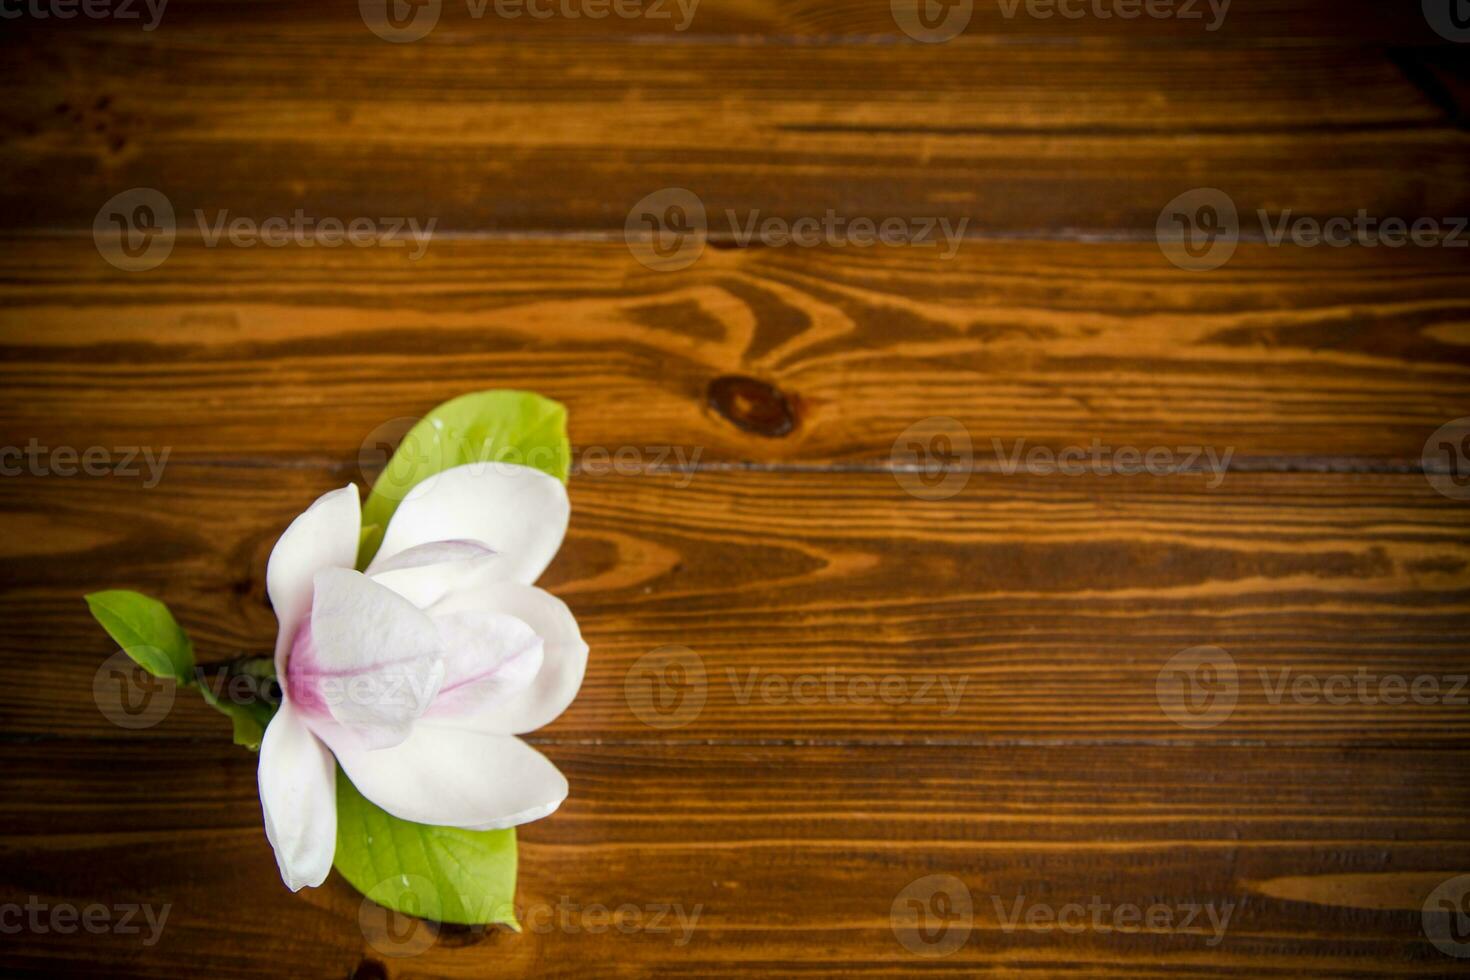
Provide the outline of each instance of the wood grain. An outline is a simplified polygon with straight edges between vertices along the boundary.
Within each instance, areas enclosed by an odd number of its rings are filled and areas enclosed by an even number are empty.
[[[237,249],[179,243],[162,267],[130,274],[105,264],[87,238],[20,238],[0,252],[0,428],[6,445],[149,447],[174,459],[355,462],[360,446],[457,393],[493,386],[534,389],[569,405],[578,450],[655,447],[620,465],[641,469],[741,462],[891,466],[898,437],[926,417],[951,416],[968,430],[977,467],[1037,446],[1211,446],[1240,466],[1302,466],[1415,467],[1432,431],[1470,413],[1470,285],[1462,255],[1447,249],[1295,249],[1242,245],[1226,266],[1208,274],[1178,270],[1152,245],[969,241],[950,261],[912,249],[710,249],[686,271],[654,273],[612,243],[436,241],[416,264],[389,250]],[[742,429],[710,399],[711,383],[728,376],[752,376],[779,388],[795,420],[781,439]]]
[[[1170,11],[1170,16],[1148,16],[1143,4],[1079,2],[1033,4],[980,0],[971,4],[961,37],[966,41],[1000,40],[1155,45],[1162,43],[1210,45],[1288,41],[1293,44],[1450,46],[1450,41],[1431,30],[1418,4],[1386,4],[1362,0],[1232,0],[1218,14],[1207,0],[1182,0],[1153,7]],[[502,0],[502,4],[449,0],[441,5],[430,36],[437,39],[470,36],[517,39],[622,38],[643,43],[720,37],[853,43],[869,40],[906,40],[888,0],[685,0],[686,17],[675,0],[648,0],[635,6],[644,16],[619,16],[610,12],[614,5],[593,0]],[[245,33],[361,39],[367,33],[357,0],[325,0],[307,5],[283,0],[256,0],[248,5],[228,0],[174,0],[166,9],[157,30],[207,30],[236,36]],[[13,31],[37,34],[104,30],[136,34],[149,17],[94,21],[21,19],[10,23]]]
[[[1438,884],[1469,871],[1470,547],[1465,502],[1441,497],[1418,470],[1429,433],[1470,411],[1470,284],[1462,248],[1268,248],[1254,212],[1416,218],[1470,214],[1470,88],[1460,50],[1427,30],[1419,3],[1236,0],[1219,32],[1182,19],[1038,19],[983,0],[959,41],[920,46],[898,31],[888,0],[703,0],[687,32],[659,20],[473,17],[455,0],[422,42],[391,45],[371,35],[352,0],[304,4],[196,0],[171,6],[157,32],[127,22],[6,20],[0,75],[0,449],[105,450],[115,465],[135,446],[168,456],[156,487],[149,473],[3,475],[0,491],[0,929],[18,902],[170,905],[163,936],[6,933],[5,974],[51,977],[917,976],[1450,976],[1459,963],[1427,941],[1422,907]],[[111,722],[110,645],[80,600],[99,587],[137,587],[169,602],[210,666],[269,649],[275,628],[262,581],[271,543],[318,493],[370,477],[404,422],[450,396],[486,387],[533,388],[568,404],[577,453],[571,534],[543,582],[575,611],[592,650],[586,684],[568,713],[531,739],[567,773],[573,792],[559,813],[521,829],[521,933],[425,926],[433,946],[408,959],[344,880],[290,895],[263,836],[252,755],[227,744],[226,722],[190,695],[146,729]],[[219,217],[433,218],[436,236],[419,262],[394,248],[206,248],[193,212]],[[967,220],[953,258],[917,248],[738,247],[728,221],[824,215]],[[1224,189],[1246,219],[1232,260],[1208,274],[1175,269],[1152,240],[1165,202],[1203,185]],[[90,231],[104,201],[139,185],[163,192],[182,221],[178,243],[160,268],[129,274],[104,263]],[[713,220],[709,245],[689,269],[655,273],[624,245],[632,204],[670,185],[695,191]],[[1220,474],[1044,476],[1013,451],[1204,446],[1232,460]],[[963,880],[975,908],[964,944],[942,959],[916,955],[893,925],[906,888],[932,874]],[[1228,924],[1040,932],[1004,923],[1017,907],[1074,903],[1228,910]],[[1206,713],[1180,714],[1173,657],[1206,644],[1227,652],[1237,674],[1201,675]],[[591,907],[699,911],[690,933],[604,927]],[[934,417],[953,418],[973,446],[968,456],[929,438]],[[964,484],[931,500],[934,478]]]
[[[1100,743],[1252,739],[1302,743],[1458,743],[1470,730],[1470,658],[1463,643],[1470,620],[1470,550],[1462,503],[1439,496],[1420,475],[1230,474],[1213,490],[1202,473],[1163,477],[1037,477],[976,474],[948,501],[918,500],[891,474],[703,472],[682,475],[574,477],[572,534],[544,581],[570,604],[593,651],[587,677],[573,708],[541,735],[561,739],[709,740]],[[262,594],[266,558],[277,535],[314,496],[354,478],[344,471],[178,466],[150,491],[133,478],[23,478],[0,481],[6,541],[0,699],[7,734],[108,734],[116,731],[93,700],[93,679],[112,648],[80,602],[85,591],[124,586],[167,598],[210,663],[271,649],[275,625]],[[1175,653],[1201,645],[1222,646],[1237,663],[1239,703],[1212,728],[1181,727],[1160,707],[1158,677]],[[221,735],[225,722],[190,696],[151,731],[165,738]],[[1394,705],[1376,697],[1383,677],[1435,677],[1436,694]],[[666,645],[688,648],[704,671],[703,682],[645,658]],[[1371,697],[1360,697],[1356,680],[1328,696],[1313,685],[1361,672]]]
[[[730,238],[725,212],[791,220],[833,212],[846,218],[967,218],[970,235],[1151,236],[1163,204],[1190,187],[1222,187],[1243,213],[1290,208],[1297,214],[1452,217],[1470,214],[1470,138],[1447,109],[1386,58],[1340,48],[1162,47],[1121,63],[1114,51],[1056,45],[790,45],[761,50],[738,42],[639,46],[608,42],[464,39],[388,45],[364,32],[353,40],[159,31],[67,34],[65,40],[12,47],[0,77],[13,96],[0,110],[7,138],[0,156],[0,230],[90,229],[98,210],[114,194],[139,185],[163,191],[187,228],[195,210],[262,221],[273,216],[435,219],[438,233],[622,233],[630,207],[652,192],[675,185],[699,194],[717,232]]]
[[[521,909],[525,933],[450,929],[418,957],[396,958],[371,910],[360,926],[361,899],[339,877],[293,898],[280,884],[259,821],[252,756],[227,744],[118,740],[32,744],[0,771],[2,896],[58,903],[171,903],[160,941],[145,948],[139,936],[39,935],[8,955],[7,969],[27,975],[77,976],[98,956],[129,976],[166,977],[201,968],[218,977],[339,976],[378,965],[391,977],[830,975],[836,966],[865,976],[967,975],[986,965],[1004,972],[1106,976],[1446,976],[1454,964],[1423,937],[1420,908],[1430,888],[1470,867],[1463,751],[1300,749],[1270,752],[1242,747],[985,748],[548,746],[547,752],[568,773],[573,795],[558,814],[522,829]],[[974,919],[966,943],[948,957],[930,960],[907,951],[892,926],[892,906],[909,883],[934,873],[957,877],[971,892]],[[1071,902],[1177,908],[1172,929],[1060,932],[1005,927],[1018,902],[1057,908]],[[682,908],[691,931],[606,928],[596,907],[634,906],[649,926],[656,906]],[[1206,917],[1183,929],[1187,906],[1213,906],[1226,925],[1218,941]]]

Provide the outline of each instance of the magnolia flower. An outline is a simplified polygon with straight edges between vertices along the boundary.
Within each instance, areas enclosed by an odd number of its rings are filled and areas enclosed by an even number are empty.
[[[557,552],[568,524],[569,506],[563,484],[538,470],[510,464],[473,464],[444,471],[420,483],[399,505],[366,574],[354,570],[362,520],[358,492],[353,484],[325,494],[292,522],[269,557],[266,586],[280,625],[274,654],[282,701],[260,744],[258,780],[266,830],[286,885],[293,891],[323,882],[333,862],[337,820],[334,758],[363,796],[396,817],[422,824],[500,830],[553,813],[569,792],[566,779],[550,761],[516,737],[552,722],[568,705],[581,685],[588,649],[566,604],[532,584]]]

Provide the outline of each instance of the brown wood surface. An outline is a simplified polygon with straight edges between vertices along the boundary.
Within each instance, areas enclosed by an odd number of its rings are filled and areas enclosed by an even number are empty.
[[[1420,475],[1229,473],[1215,490],[1208,475],[1086,477],[977,474],[950,500],[916,500],[891,473],[699,472],[642,476],[574,476],[572,537],[544,579],[575,611],[596,654],[576,704],[543,734],[570,739],[768,740],[1078,742],[1270,739],[1277,742],[1412,743],[1463,739],[1470,724],[1470,683],[1452,703],[1344,705],[1270,697],[1283,678],[1367,674],[1443,677],[1446,695],[1470,670],[1470,550],[1462,504],[1435,493]],[[275,626],[264,600],[263,569],[275,535],[304,501],[361,476],[349,469],[178,466],[150,491],[136,479],[13,479],[3,482],[6,539],[30,544],[3,566],[17,584],[0,605],[9,627],[0,664],[0,707],[12,733],[107,736],[114,727],[93,705],[91,680],[111,647],[79,607],[79,594],[115,585],[164,596],[196,638],[202,663],[269,651]],[[1240,704],[1226,722],[1206,730],[1182,729],[1160,709],[1155,679],[1171,655],[1201,643],[1230,651],[1240,671]],[[636,662],[668,644],[690,648],[704,664],[703,709],[676,728],[657,730],[641,721]],[[221,735],[228,723],[192,697],[152,733],[165,738]],[[903,678],[884,703],[853,678]]]
[[[159,31],[80,33],[63,44],[12,45],[0,79],[14,96],[0,111],[10,140],[0,168],[0,229],[88,228],[99,206],[113,194],[140,185],[160,189],[189,229],[195,209],[261,219],[302,209],[312,216],[434,218],[439,232],[622,233],[628,209],[650,192],[677,185],[701,196],[717,236],[731,237],[725,211],[791,219],[802,216],[969,218],[967,234],[1152,237],[1161,207],[1193,186],[1220,186],[1243,213],[1290,208],[1297,214],[1460,215],[1470,212],[1470,139],[1442,99],[1418,86],[1389,58],[1340,47],[1159,47],[1137,52],[1062,45],[752,45],[735,41],[636,45],[601,41],[466,39],[388,45],[363,31],[348,38]],[[262,167],[260,160],[292,160],[295,165]]]
[[[1464,751],[1315,748],[1270,753],[1254,747],[1020,746],[927,750],[917,747],[556,744],[542,747],[568,774],[574,794],[555,817],[522,830],[521,909],[564,906],[572,928],[510,933],[449,928],[419,956],[393,959],[368,946],[368,954],[401,977],[787,975],[911,976],[921,970],[962,977],[987,967],[1018,974],[1113,976],[1296,976],[1449,975],[1453,963],[1416,935],[1424,895],[1448,873],[1470,863],[1463,789]],[[61,901],[110,894],[173,907],[157,945],[142,950],[135,936],[40,936],[8,954],[8,967],[65,974],[81,955],[104,957],[132,976],[167,977],[202,970],[214,976],[345,976],[363,956],[362,899],[340,878],[294,898],[282,888],[259,826],[252,757],[218,742],[149,742],[143,759],[134,740],[57,740],[32,745],[0,771],[5,889]],[[1209,945],[1211,930],[1068,934],[1004,926],[1020,896],[1030,901],[1232,905],[1225,941]],[[889,926],[890,904],[909,881],[944,872],[967,883],[975,909],[968,942],[948,958],[925,960],[902,949]],[[675,945],[682,933],[601,931],[596,906],[679,906],[696,920],[688,943]],[[395,949],[368,911],[369,933],[387,949]],[[159,778],[168,769],[191,773],[186,781]]]
[[[534,389],[569,405],[577,448],[677,447],[684,462],[891,465],[901,432],[941,413],[964,424],[981,464],[1034,445],[1211,446],[1257,468],[1324,456],[1398,470],[1416,465],[1427,437],[1444,422],[1470,413],[1470,256],[1448,249],[1313,249],[1242,245],[1226,267],[1195,275],[1172,266],[1153,243],[1098,246],[1032,241],[966,242],[951,260],[909,249],[712,248],[678,275],[647,270],[621,243],[436,241],[417,263],[389,250],[241,249],[180,242],[160,268],[136,276],[103,264],[87,238],[12,238],[1,255],[0,422],[47,445],[147,445],[176,459],[347,462],[384,423],[421,414],[451,391],[501,386]],[[781,439],[746,431],[710,402],[711,385],[728,376],[752,376],[781,390],[796,420]],[[677,467],[680,455],[645,453],[638,465]]]
[[[0,50],[0,445],[168,451],[162,474],[0,476],[0,903],[170,905],[161,938],[6,930],[4,973],[29,976],[245,977],[728,976],[1453,976],[1465,970],[1425,934],[1425,899],[1444,881],[1470,872],[1470,689],[1470,502],[1438,494],[1420,468],[1426,438],[1470,409],[1470,249],[1269,247],[1251,227],[1224,268],[1192,274],[1169,264],[1152,238],[1164,202],[1193,186],[1224,188],[1242,211],[1450,218],[1470,212],[1466,51],[1427,30],[1418,3],[1236,0],[1218,33],[1175,19],[1043,21],[979,2],[961,41],[920,46],[898,32],[886,0],[703,0],[687,33],[646,21],[472,18],[455,2],[424,41],[390,45],[367,32],[355,5],[173,0],[157,32],[99,21],[9,20]],[[568,774],[573,793],[559,813],[522,829],[519,907],[553,919],[527,932],[423,926],[433,945],[413,957],[342,878],[292,896],[281,883],[261,826],[253,762],[216,713],[184,696],[152,727],[125,731],[109,721],[92,683],[112,648],[80,600],[99,587],[140,588],[169,602],[212,667],[269,649],[275,628],[262,583],[271,543],[317,493],[373,476],[383,441],[444,398],[486,387],[531,388],[567,403],[576,458],[571,533],[544,581],[575,611],[593,651],[580,699],[533,741]],[[691,268],[652,272],[623,243],[629,206],[667,185],[694,189],[711,213],[969,218],[959,250],[739,247],[720,231]],[[236,216],[434,217],[438,235],[418,262],[393,249],[207,248],[193,228],[193,209]],[[103,201],[137,185],[164,191],[184,228],[163,266],[130,274],[102,262],[89,231]],[[1231,465],[1162,475],[1006,473],[1005,454],[1024,446],[1211,447]],[[1160,672],[1176,654],[1206,644],[1228,651],[1239,671],[1239,703],[1208,727],[1179,725],[1160,698]],[[1218,942],[1205,921],[1155,928],[1007,929],[1013,907],[1094,902],[1231,909]],[[974,902],[965,943],[945,957],[917,956],[895,918],[907,888],[935,874],[960,879]],[[682,647],[705,669],[701,708],[671,725],[644,700],[647,654]],[[1271,684],[1358,677],[1434,678],[1443,697],[1407,704],[1272,695]],[[964,486],[940,500],[903,446],[913,425],[952,417],[974,448],[942,462]],[[601,924],[618,907],[699,910],[690,933]],[[866,705],[852,679],[901,678],[908,699]]]
[[[1219,17],[1208,0],[1154,0],[1155,8],[1180,11],[1181,16],[1149,16],[1143,2],[1083,0],[975,0],[969,4],[963,39],[982,43],[1032,41],[1153,46],[1162,43],[1203,45],[1274,43],[1339,46],[1345,43],[1448,48],[1452,43],[1429,27],[1418,3],[1382,3],[1375,0],[1227,0]],[[748,41],[857,43],[908,40],[896,22],[892,0],[711,0],[683,1],[692,14],[686,20],[676,0],[638,0],[639,16],[616,16],[612,4],[589,0],[569,5],[584,16],[533,16],[528,10],[560,12],[568,4],[559,0],[443,0],[430,37],[528,39],[617,38],[636,41],[737,37]],[[323,0],[309,5],[283,0],[170,0],[160,24],[169,28],[342,38],[366,36],[359,0]],[[19,18],[11,22],[14,29],[46,33],[107,30],[132,34],[149,18],[140,2],[138,18],[99,21]]]

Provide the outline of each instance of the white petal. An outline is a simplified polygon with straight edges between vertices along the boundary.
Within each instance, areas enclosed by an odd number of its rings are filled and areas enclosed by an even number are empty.
[[[406,738],[410,724],[430,705],[445,675],[441,639],[432,620],[402,596],[351,569],[326,569],[317,574],[311,618],[311,642],[308,654],[298,649],[289,664],[291,685],[316,690],[337,722],[355,730],[374,746],[394,745]]]
[[[314,577],[319,570],[331,567],[351,568],[355,565],[361,519],[358,491],[353,484],[323,495],[294,520],[278,540],[268,560],[267,592],[279,623],[275,657],[278,676],[283,674],[285,653],[297,629],[311,608]]]
[[[416,545],[387,559],[376,558],[366,571],[369,577],[403,596],[420,608],[426,608],[452,592],[503,576],[494,574],[493,569],[500,557],[482,542],[466,540],[449,540]]]
[[[536,678],[543,664],[543,642],[528,624],[508,614],[475,609],[430,616],[441,634],[446,668],[445,678],[438,695],[424,717],[460,717],[494,710],[521,694]]]
[[[502,829],[539,819],[553,812],[567,796],[568,784],[558,769],[540,753],[513,736],[496,736],[434,728],[418,723],[407,740],[394,747],[367,751],[324,730],[341,766],[362,794],[390,814],[412,822],[472,829]]]
[[[318,886],[325,880],[334,859],[337,823],[335,769],[333,758],[325,745],[305,727],[291,703],[285,699],[264,733],[258,759],[258,785],[267,837],[273,847],[284,883],[294,892],[305,886]]]
[[[464,610],[491,609],[507,613],[528,624],[543,642],[542,667],[528,688],[514,697],[481,713],[442,718],[432,711],[421,720],[419,725],[452,727],[494,734],[523,734],[546,726],[563,712],[578,692],[586,669],[588,650],[572,613],[560,599],[537,587],[502,581],[450,596],[428,611],[436,618]]]
[[[564,487],[559,480],[533,468],[507,463],[473,463],[443,471],[417,485],[400,504],[389,523],[378,554],[384,562],[417,545],[453,539],[471,539],[488,545],[504,559],[496,564],[497,578],[529,584],[536,580],[560,547],[569,519],[569,505]]]

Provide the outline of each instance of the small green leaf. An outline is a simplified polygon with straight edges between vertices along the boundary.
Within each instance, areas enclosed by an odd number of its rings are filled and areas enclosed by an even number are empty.
[[[171,678],[178,684],[187,686],[194,683],[194,655],[191,641],[164,604],[140,593],[126,590],[111,590],[90,594],[85,597],[92,615],[118,645],[140,666],[155,676]]]
[[[359,567],[364,567],[382,542],[382,534],[400,501],[421,481],[441,471],[473,462],[510,462],[537,468],[566,483],[572,456],[566,430],[566,410],[562,404],[533,393],[511,390],[490,390],[457,397],[433,409],[407,432],[376,482],[364,505],[362,518],[365,531],[359,554]]]
[[[264,729],[270,718],[270,712],[265,712],[262,718],[262,711],[251,705],[245,705],[222,699],[205,685],[200,685],[200,692],[205,701],[230,719],[233,727],[233,742],[258,752],[263,738]]]
[[[255,658],[231,663],[220,680],[220,694],[202,677],[199,689],[205,701],[232,721],[234,743],[258,752],[265,729],[275,712],[277,705],[266,699],[266,692],[275,678],[274,666],[270,658]],[[246,679],[248,683],[241,684],[240,678]]]
[[[434,921],[470,925],[501,923],[519,931],[513,908],[517,866],[515,830],[475,831],[413,823],[393,817],[362,796],[339,768],[337,782],[337,840],[334,866],[359,892],[376,903],[399,912]]]

